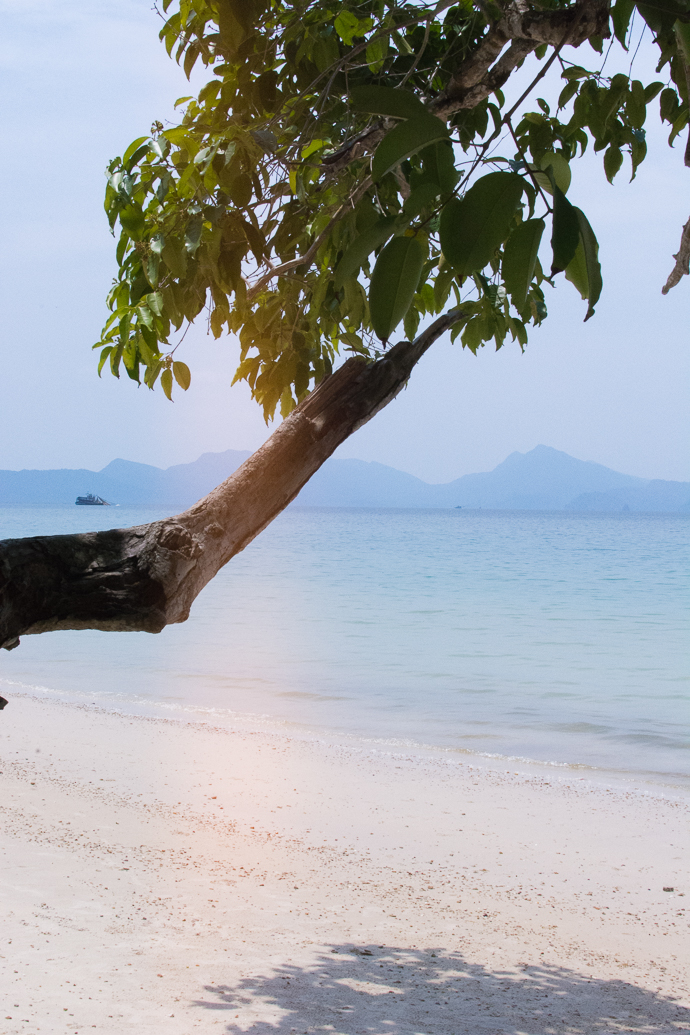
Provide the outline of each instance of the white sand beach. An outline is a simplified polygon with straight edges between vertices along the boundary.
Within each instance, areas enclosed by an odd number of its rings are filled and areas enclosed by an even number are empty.
[[[594,787],[574,770],[529,771],[522,767],[399,753],[355,744],[347,746],[123,715],[16,694],[0,717],[1,818],[0,1034],[42,1032],[184,1035],[195,1030],[268,1035],[306,1032],[443,1035],[588,1035],[623,1032],[664,1033],[690,1031],[687,802],[658,794]]]

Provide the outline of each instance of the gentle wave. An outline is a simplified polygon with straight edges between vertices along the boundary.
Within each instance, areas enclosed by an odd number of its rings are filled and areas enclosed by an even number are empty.
[[[507,764],[520,767],[519,774],[536,775],[548,781],[554,775],[559,779],[571,779],[577,774],[578,779],[597,786],[623,786],[628,790],[638,793],[687,798],[690,794],[690,778],[686,772],[662,772],[596,767],[586,764],[475,750],[469,747],[444,747],[414,739],[391,736],[359,736],[334,729],[326,730],[284,719],[279,720],[270,715],[235,712],[224,708],[195,706],[136,697],[123,694],[65,691],[0,679],[0,684],[8,693],[37,700],[45,699],[64,704],[136,718],[159,719],[231,732],[273,734],[292,740],[305,740],[336,745],[345,745],[351,749],[440,760],[450,764],[464,764],[470,769],[502,769]]]

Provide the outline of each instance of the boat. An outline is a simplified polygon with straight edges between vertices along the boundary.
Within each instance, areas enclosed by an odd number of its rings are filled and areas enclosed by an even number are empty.
[[[97,506],[110,506],[110,503],[99,496],[90,493],[84,496],[77,496],[75,503],[76,505]]]

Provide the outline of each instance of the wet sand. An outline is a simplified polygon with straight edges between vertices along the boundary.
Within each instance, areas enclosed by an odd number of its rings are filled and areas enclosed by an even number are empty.
[[[385,751],[129,716],[15,695],[0,717],[0,933],[0,1035],[41,1032],[186,1035],[195,1030],[273,1035],[314,1032],[378,1035],[531,1035],[690,1032],[687,801],[593,786],[569,770],[560,776]]]

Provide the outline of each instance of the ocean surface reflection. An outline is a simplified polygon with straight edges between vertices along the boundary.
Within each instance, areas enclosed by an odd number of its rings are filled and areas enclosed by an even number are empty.
[[[67,632],[24,638],[19,649],[1,658],[0,679],[11,697],[12,683],[103,705],[212,722],[275,725],[295,735],[346,736],[387,743],[533,759],[657,777],[676,784],[690,772],[690,711],[687,679],[688,611],[687,561],[690,515],[617,515],[479,511],[303,510],[291,508],[222,571],[198,599],[188,623],[168,628],[162,635]],[[164,514],[139,508],[79,508],[63,507],[0,508],[0,538],[144,523]]]

